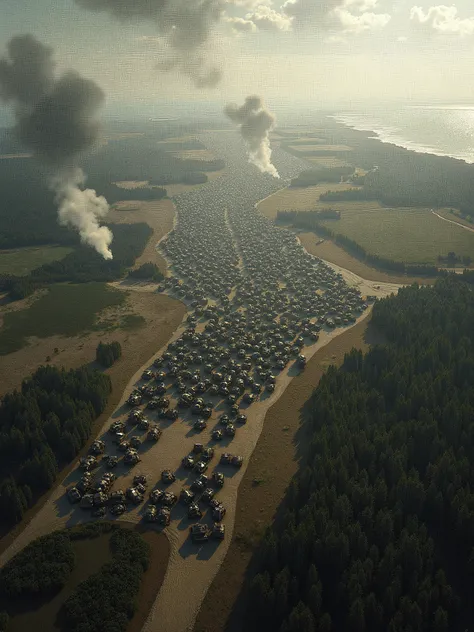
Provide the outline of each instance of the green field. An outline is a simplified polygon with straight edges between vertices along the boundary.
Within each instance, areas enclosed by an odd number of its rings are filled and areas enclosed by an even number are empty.
[[[19,276],[23,276],[42,265],[61,259],[73,251],[73,248],[58,246],[43,246],[41,247],[24,248],[12,250],[0,250],[0,274],[10,274]]]
[[[323,222],[328,228],[353,240],[363,247],[369,253],[397,261],[409,263],[419,263],[436,264],[438,255],[444,255],[453,250],[457,255],[474,257],[474,233],[444,221],[433,215],[429,209],[386,209],[362,210],[354,208],[347,210],[353,203],[346,203],[346,210],[342,211],[340,220]],[[361,203],[356,203],[360,207]]]
[[[111,288],[104,283],[95,282],[74,285],[70,284],[58,284],[51,287],[46,294],[24,310],[7,312],[4,317],[3,326],[0,330],[0,356],[20,349],[27,344],[27,338],[32,336],[42,338],[57,335],[72,336],[86,330],[91,330],[96,324],[96,315],[105,308],[121,305],[128,296],[125,292]]]

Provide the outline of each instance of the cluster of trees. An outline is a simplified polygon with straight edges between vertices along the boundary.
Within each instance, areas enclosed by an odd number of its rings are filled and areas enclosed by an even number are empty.
[[[311,230],[324,237],[332,240],[353,256],[378,269],[404,275],[423,276],[441,276],[446,274],[446,271],[439,269],[435,266],[420,264],[410,264],[385,258],[368,252],[358,243],[344,235],[337,233],[318,221],[318,216],[313,212],[292,211],[283,213],[282,217],[288,216],[288,221],[290,221],[290,214],[293,227]],[[277,217],[280,219],[280,212]]]
[[[277,214],[276,221],[286,224],[291,224],[298,227],[312,230],[316,227],[319,227],[319,222],[322,220],[339,220],[341,216],[340,211],[331,209],[321,209],[323,210],[305,211],[278,211]]]
[[[112,183],[105,183],[100,186],[102,196],[103,194],[109,203],[113,204],[119,201],[150,201],[163,199],[167,196],[167,192],[165,188],[161,187],[149,187],[130,189],[125,189]]]
[[[463,256],[457,255],[454,251],[450,251],[447,255],[439,255],[437,260],[441,263],[451,267],[454,267],[456,264],[461,263],[468,268],[472,262],[472,258],[467,255]]]
[[[0,594],[2,598],[13,599],[24,597],[26,598],[38,595],[53,595],[65,585],[75,565],[75,559],[74,550],[69,537],[65,532],[57,531],[37,539],[28,545],[5,565],[0,571]]]
[[[48,365],[40,367],[32,376],[24,380],[20,391],[16,390],[5,395],[0,403],[0,417],[2,421],[0,429],[0,522],[7,526],[18,522],[28,508],[32,506],[37,496],[52,487],[59,470],[74,458],[90,436],[94,420],[101,414],[105,407],[111,390],[110,378],[99,371],[84,367],[68,371]]]
[[[110,343],[103,343],[100,341],[96,349],[96,361],[101,365],[106,368],[110,367],[121,357],[122,353],[122,349],[120,344],[117,340]]]
[[[164,277],[162,273],[156,264],[152,262],[146,262],[137,268],[130,271],[129,273],[129,277],[137,279],[149,279],[157,282],[161,281]]]
[[[121,529],[113,533],[110,539],[113,561],[103,566],[99,572],[81,583],[63,605],[61,615],[61,629],[65,632],[79,632],[86,630],[93,632],[124,632],[135,611],[137,595],[140,587],[142,576],[149,564],[149,546],[137,532]]]
[[[365,355],[356,349],[347,355],[340,370],[330,366],[308,404],[308,423],[311,436],[307,457],[290,487],[282,520],[267,532],[255,561],[259,570],[250,582],[246,629],[297,632],[348,630],[352,632],[443,632],[467,628],[472,620],[472,591],[474,587],[474,337],[474,295],[463,279],[452,275],[430,287],[413,286],[400,289],[399,294],[375,303],[372,323],[386,336],[387,344],[374,347]]]
[[[351,188],[351,189],[339,191],[328,191],[319,195],[320,201],[329,201],[333,202],[338,201],[366,201],[371,199],[375,199],[372,194],[367,191],[363,188]]]
[[[113,233],[114,237],[111,247],[114,259],[106,260],[94,250],[87,246],[80,246],[61,260],[48,263],[32,271],[29,275],[22,277],[7,275],[0,275],[0,290],[8,291],[13,299],[23,298],[39,287],[50,283],[70,281],[76,282],[102,281],[106,282],[118,279],[124,276],[127,270],[142,253],[153,232],[149,225],[145,223],[134,224],[115,224],[109,226]]]
[[[304,187],[318,184],[322,182],[340,182],[342,177],[346,177],[350,175],[354,172],[354,167],[350,166],[340,166],[342,167],[324,168],[312,169],[303,171],[295,178],[291,179],[291,186],[296,187]]]

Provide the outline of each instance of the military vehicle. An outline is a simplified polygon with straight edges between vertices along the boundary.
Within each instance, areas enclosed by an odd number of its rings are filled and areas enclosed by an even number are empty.
[[[169,469],[166,469],[162,471],[161,476],[161,481],[166,484],[170,484],[174,482],[176,478],[175,474]]]
[[[201,523],[197,523],[190,527],[190,532],[191,538],[193,542],[203,542],[208,540],[211,534],[210,528],[206,525]]]

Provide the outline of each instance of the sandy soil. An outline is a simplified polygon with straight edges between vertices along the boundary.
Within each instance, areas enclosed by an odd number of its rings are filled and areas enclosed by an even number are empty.
[[[309,253],[319,257],[331,263],[352,271],[367,280],[378,282],[408,284],[415,282],[422,284],[433,284],[435,279],[424,277],[409,277],[401,275],[392,275],[378,270],[369,266],[348,254],[331,240],[324,240],[321,244],[319,237],[313,233],[298,233],[298,237],[305,248]]]
[[[273,522],[283,500],[290,480],[296,472],[307,444],[307,428],[301,426],[304,406],[329,364],[340,365],[346,353],[354,347],[367,351],[371,331],[366,319],[334,339],[326,346],[315,353],[303,372],[296,376],[278,401],[268,410],[261,435],[239,488],[234,535],[225,559],[214,580],[204,600],[195,623],[194,632],[220,632],[228,629],[228,623],[232,614],[232,623],[236,621],[235,629],[241,631],[241,610],[243,600],[240,596],[245,577],[253,571],[248,567],[254,551],[265,527]]]
[[[169,544],[168,540],[164,534],[155,531],[145,530],[141,527],[136,527],[140,534],[150,546],[150,562],[147,570],[143,577],[139,593],[136,600],[137,604],[137,609],[133,618],[127,628],[127,632],[140,632],[147,618],[165,576],[169,555]]]
[[[163,257],[156,249],[156,244],[172,229],[175,212],[175,208],[171,200],[165,199],[157,201],[146,201],[118,202],[113,210],[109,211],[108,218],[112,223],[130,223],[145,222],[152,228],[154,232],[141,256],[136,261],[134,267],[138,267],[146,262],[154,262],[158,266],[162,273],[166,274],[167,265]]]
[[[84,332],[74,337],[54,336],[43,339],[31,339],[30,344],[18,351],[1,357],[1,366],[0,395],[20,386],[23,379],[41,365],[46,363],[46,357],[51,357],[50,364],[67,368],[73,368],[92,362],[95,358],[95,351],[99,341],[108,342],[117,340],[121,343],[123,355],[119,362],[107,372],[112,376],[115,392],[123,389],[126,384],[121,375],[130,376],[150,355],[150,344],[158,343],[161,347],[164,336],[169,337],[181,320],[185,310],[184,305],[166,296],[148,292],[132,292],[123,306],[105,310],[99,314],[99,318],[110,319],[128,314],[138,314],[146,320],[142,327],[128,331],[119,329],[101,332]],[[130,286],[126,289],[136,289]],[[156,291],[156,284],[152,289]]]

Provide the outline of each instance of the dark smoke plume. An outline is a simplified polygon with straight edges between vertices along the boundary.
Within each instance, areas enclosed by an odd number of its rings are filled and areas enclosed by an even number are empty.
[[[262,172],[270,174],[276,178],[279,178],[279,174],[271,161],[271,155],[272,151],[270,147],[269,133],[274,128],[276,119],[264,106],[260,96],[250,96],[245,99],[245,103],[240,107],[234,104],[227,105],[224,110],[226,116],[239,125],[241,134],[248,148],[249,154],[249,161],[258,167]]]
[[[99,224],[99,220],[104,217],[108,210],[106,199],[89,189],[82,190],[84,175],[77,165],[77,160],[81,153],[91,148],[97,140],[98,132],[97,112],[104,100],[104,93],[94,82],[83,78],[75,72],[70,71],[57,78],[54,73],[53,50],[29,35],[21,35],[11,39],[7,47],[7,57],[0,59],[0,98],[15,108],[17,134],[21,142],[39,158],[52,175],[49,179],[50,186],[54,190],[59,208],[59,220],[61,224],[72,226],[77,229],[83,242],[92,246],[106,259],[113,258],[109,247],[113,236],[108,228]]]
[[[76,4],[86,9],[97,12],[106,12],[122,22],[138,19],[153,22],[156,26],[159,34],[165,38],[171,51],[171,58],[160,67],[170,69],[175,68],[191,78],[197,87],[214,87],[220,79],[220,72],[215,66],[208,67],[201,48],[209,39],[212,29],[219,21],[223,15],[225,0],[75,0]]]

